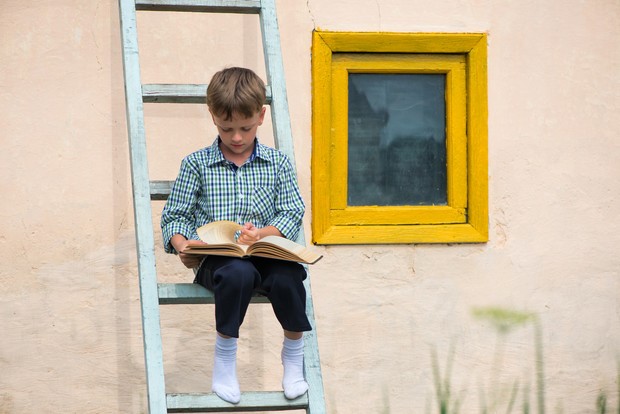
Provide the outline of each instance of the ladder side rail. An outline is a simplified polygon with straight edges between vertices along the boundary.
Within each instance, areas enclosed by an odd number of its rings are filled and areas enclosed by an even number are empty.
[[[119,6],[125,90],[127,123],[130,152],[137,253],[139,276],[144,351],[149,410],[151,414],[167,413],[166,404],[159,307],[151,210],[143,111],[137,36],[136,14],[133,0],[119,0]]]
[[[307,413],[316,414],[325,414],[326,412],[324,389],[321,370],[316,324],[311,331],[305,332],[304,345],[304,372],[306,380],[309,384],[308,401],[308,408]],[[315,323],[315,317],[311,289],[310,275],[308,271],[308,276],[304,282],[307,294],[306,303],[306,313],[309,320]]]
[[[276,147],[287,155],[296,171],[296,165],[294,147],[288,104],[283,62],[281,50],[279,29],[277,19],[275,0],[262,0],[260,19],[265,63],[267,67],[267,81],[271,88],[272,101],[270,106]],[[322,414],[326,413],[324,393],[316,331],[316,325],[311,332],[305,332],[304,351],[305,355],[304,364],[304,369],[309,388],[307,413]],[[308,276],[304,282],[307,294],[306,305],[306,313],[310,321],[315,321],[313,302],[311,292],[309,271]],[[303,227],[297,239],[298,243],[305,245],[305,237]]]
[[[265,65],[267,66],[267,82],[271,87],[271,93],[272,101],[270,105],[275,144],[277,148],[286,154],[295,168],[295,157],[288,104],[286,87],[280,41],[280,35],[277,20],[275,0],[262,0],[262,6],[260,15],[260,23],[264,54]]]

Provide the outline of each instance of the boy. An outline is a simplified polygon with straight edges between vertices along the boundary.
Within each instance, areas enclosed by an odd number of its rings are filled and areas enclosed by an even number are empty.
[[[161,224],[166,252],[178,254],[181,261],[186,267],[195,269],[196,277],[195,281],[213,292],[215,300],[216,337],[212,389],[220,398],[234,404],[240,402],[240,391],[236,373],[237,337],[253,292],[258,290],[269,298],[274,312],[284,331],[284,340],[281,355],[284,372],[282,384],[285,396],[291,400],[307,392],[308,386],[303,376],[303,332],[312,330],[305,313],[306,292],[302,282],[306,276],[305,269],[298,263],[259,258],[242,259],[219,256],[199,256],[182,253],[190,239],[198,240],[196,229],[210,221],[229,220],[244,225],[238,237],[238,243],[250,245],[268,235],[276,235],[295,240],[301,228],[304,206],[292,167],[285,155],[277,150],[260,144],[256,136],[257,129],[263,123],[265,112],[265,84],[255,73],[248,69],[234,67],[222,70],[214,75],[207,88],[207,106],[219,134],[212,145],[189,155],[182,162],[180,171],[162,214]]]

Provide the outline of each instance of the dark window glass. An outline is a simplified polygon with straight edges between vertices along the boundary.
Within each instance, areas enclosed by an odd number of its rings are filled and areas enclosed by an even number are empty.
[[[348,120],[348,206],[361,206],[447,205],[446,176],[446,131],[445,74],[362,74],[350,73],[349,77]]]

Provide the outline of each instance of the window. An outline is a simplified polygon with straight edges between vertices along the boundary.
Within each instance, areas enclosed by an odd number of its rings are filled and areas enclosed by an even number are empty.
[[[313,99],[312,209],[313,241],[320,244],[484,242],[488,240],[486,101],[486,36],[482,34],[415,34],[314,32],[312,57]]]

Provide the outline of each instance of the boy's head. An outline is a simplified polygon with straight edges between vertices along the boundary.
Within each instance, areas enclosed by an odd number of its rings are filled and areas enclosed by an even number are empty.
[[[211,113],[226,120],[231,120],[234,114],[238,114],[244,117],[249,118],[260,112],[265,102],[266,96],[265,85],[262,79],[249,69],[237,67],[232,67],[221,70],[215,74],[208,85],[206,102]]]

